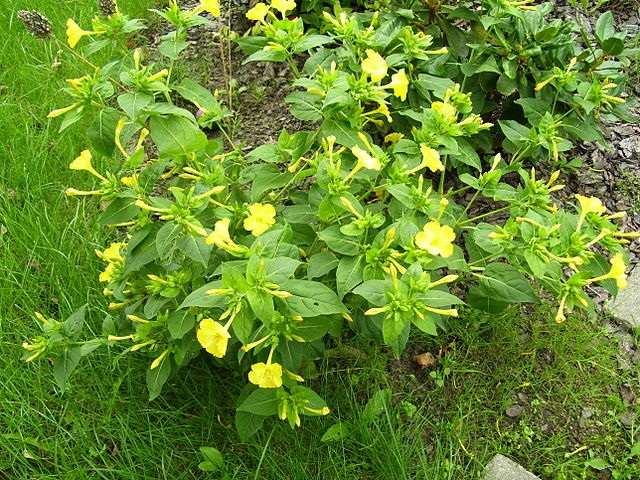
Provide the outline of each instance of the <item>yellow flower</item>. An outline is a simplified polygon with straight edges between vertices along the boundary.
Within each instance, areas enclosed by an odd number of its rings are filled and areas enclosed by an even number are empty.
[[[251,372],[247,375],[250,382],[262,388],[279,388],[282,384],[282,366],[276,363],[266,364],[261,362],[251,366]]]
[[[436,114],[440,116],[442,120],[446,123],[455,123],[457,120],[457,112],[454,106],[448,103],[437,101],[431,104],[431,108]]]
[[[367,58],[361,62],[361,67],[364,72],[370,76],[373,82],[377,82],[383,79],[387,74],[387,64],[383,57],[375,51],[371,49],[366,49]]]
[[[601,200],[596,197],[586,197],[575,193],[574,197],[579,201],[580,207],[580,215],[578,219],[577,226],[577,231],[579,231],[588,213],[592,213],[601,214],[606,212],[606,208],[602,204]]]
[[[388,122],[391,123],[393,121],[388,108],[387,104],[381,102],[376,109],[371,111],[364,114],[367,118],[372,116],[378,114],[385,116]],[[370,119],[373,123],[381,127],[384,123],[380,120],[374,119]]]
[[[387,134],[384,139],[385,142],[388,142],[394,144],[404,137],[404,134],[396,132],[392,132],[392,133]]]
[[[625,274],[626,266],[623,259],[622,254],[618,253],[610,260],[612,266],[609,275],[611,278],[615,279],[617,287],[621,289],[627,288],[628,285],[627,280],[627,275]]]
[[[78,41],[84,36],[90,35],[101,34],[105,32],[90,31],[86,31],[81,28],[73,19],[69,18],[66,23],[67,27],[66,32],[67,37],[69,46],[73,48],[77,45]]]
[[[110,282],[113,280],[118,279],[124,264],[124,259],[120,252],[122,248],[126,248],[127,244],[122,242],[113,242],[108,248],[103,251],[95,250],[96,255],[104,261],[108,263],[104,271],[99,274],[99,281],[104,282]]]
[[[69,166],[70,169],[75,170],[83,170],[87,171],[91,173],[95,176],[103,180],[107,180],[95,170],[92,165],[92,153],[88,150],[83,150],[78,157],[73,160]]]
[[[241,246],[235,243],[231,238],[228,230],[230,222],[229,218],[224,218],[215,223],[213,232],[207,236],[204,243],[213,244],[217,247],[232,252],[238,252],[243,250]]]
[[[274,206],[270,204],[266,204],[254,203],[249,208],[249,216],[244,220],[243,225],[246,230],[251,232],[255,236],[257,237],[263,233],[268,229],[275,224],[275,218],[276,212]]]
[[[408,89],[409,82],[404,69],[401,69],[396,73],[392,75],[392,81],[386,86],[393,89],[393,94],[397,97],[404,101],[406,100]]]
[[[112,263],[125,260],[120,253],[121,249],[126,248],[127,244],[123,242],[113,242],[108,248],[103,251],[95,250],[96,255],[100,257],[104,261]]]
[[[285,17],[287,11],[292,10],[297,6],[294,0],[272,0],[271,4],[271,8],[278,11],[282,14],[283,18]]]
[[[381,165],[380,161],[376,158],[372,157],[369,153],[358,146],[351,147],[351,151],[356,157],[361,168],[363,167],[372,170],[380,171]]]
[[[587,197],[577,194],[576,193],[575,198],[579,201],[581,213],[585,215],[588,213],[596,213],[600,214],[605,212],[606,210],[601,201],[601,200],[596,197]]]
[[[228,340],[231,336],[226,328],[219,323],[210,318],[206,318],[201,321],[197,333],[197,338],[199,342],[206,351],[214,356],[214,357],[221,358],[225,356],[228,344]]]
[[[439,152],[432,148],[424,144],[420,144],[420,148],[422,155],[422,160],[420,164],[414,168],[407,171],[406,174],[412,174],[420,170],[425,167],[430,169],[433,172],[440,171],[444,171],[444,166],[441,161]]]
[[[78,106],[77,104],[73,104],[66,107],[52,110],[47,116],[47,118],[55,118],[64,114],[72,110]]]
[[[201,0],[200,4],[198,8],[204,11],[208,12],[212,15],[216,17],[220,16],[220,9],[219,0]]]
[[[246,13],[246,17],[250,20],[261,22],[264,22],[265,18],[269,11],[269,6],[264,3],[258,3]]]
[[[415,243],[417,247],[433,255],[439,255],[445,258],[453,255],[453,245],[452,243],[455,238],[455,234],[452,228],[448,226],[442,226],[437,222],[433,221],[424,225],[423,230],[417,233],[415,237]]]

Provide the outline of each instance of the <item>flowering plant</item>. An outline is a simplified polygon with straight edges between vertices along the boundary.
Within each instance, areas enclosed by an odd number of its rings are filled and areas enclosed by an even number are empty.
[[[484,73],[498,75],[499,93],[513,96],[510,60],[495,72],[486,54],[499,46],[475,47],[465,64],[458,61],[463,49],[450,28],[437,37],[409,10],[357,14],[324,12],[319,30],[308,32],[302,18],[286,16],[297,7],[293,0],[273,0],[271,4],[258,3],[247,13],[256,34],[238,40],[250,60],[288,62],[294,77],[287,102],[294,117],[319,124],[316,130],[281,133],[276,144],[262,145],[246,153],[224,128],[230,112],[214,95],[190,78],[178,78],[174,66],[188,45],[187,28],[207,21],[203,13],[219,14],[218,2],[204,1],[193,10],[183,11],[174,0],[159,15],[176,27],[160,44],[157,64],[147,63],[140,48],[127,53],[117,69],[105,67],[68,81],[73,103],[48,115],[63,118],[62,129],[92,112],[97,115],[88,132],[91,145],[69,164],[71,169],[88,172],[95,185],[89,190],[67,189],[67,195],[98,195],[106,206],[99,221],[118,232],[119,240],[96,252],[105,265],[98,277],[110,302],[102,338],[78,342],[84,308],[62,323],[39,315],[45,334],[24,345],[28,362],[47,352],[61,351],[55,359],[56,379],[62,387],[81,357],[102,343],[125,342],[150,358],[146,381],[152,399],[159,395],[165,382],[198,355],[209,356],[216,365],[230,364],[244,373],[249,383],[238,402],[236,424],[241,437],[252,435],[271,414],[298,426],[302,415],[326,415],[330,409],[306,383],[314,361],[322,357],[325,339],[347,328],[382,341],[399,357],[413,328],[434,336],[455,317],[461,304],[496,313],[514,302],[538,302],[537,287],[543,286],[558,298],[557,322],[573,307],[594,308],[584,288],[596,282],[613,293],[626,286],[624,243],[636,234],[619,232],[615,221],[622,213],[608,214],[599,199],[577,195],[565,210],[554,202],[560,170],[541,180],[535,168],[524,168],[524,161],[544,156],[559,163],[568,147],[565,136],[571,117],[595,122],[598,113],[620,113],[609,75],[619,76],[613,65],[579,54],[568,69],[543,79],[527,98],[518,99],[530,124],[498,119],[504,138],[502,152],[490,141],[496,131],[482,93]],[[69,48],[78,48],[86,38],[126,34],[143,23],[113,19],[118,12],[94,20],[92,30],[84,31],[71,20],[67,31]],[[512,20],[526,31],[545,28],[542,12],[504,1],[467,15],[496,14],[504,30]],[[604,93],[596,104],[587,93],[570,106],[534,115],[535,107],[546,104],[551,87],[557,99],[581,88],[563,80],[574,67],[584,82]],[[522,50],[514,63],[530,77],[540,77],[537,63],[522,63]],[[109,168],[100,172],[92,164],[94,154],[111,159]],[[201,129],[215,124],[222,135],[210,139]],[[498,24],[490,24],[484,42],[494,42]],[[477,207],[481,198],[488,200],[489,209]],[[309,54],[301,69],[298,54]]]

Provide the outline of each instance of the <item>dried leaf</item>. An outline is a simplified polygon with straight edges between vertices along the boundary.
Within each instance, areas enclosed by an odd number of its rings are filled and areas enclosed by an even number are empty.
[[[430,352],[426,352],[419,355],[415,355],[412,360],[422,369],[429,367],[437,362],[438,359]]]

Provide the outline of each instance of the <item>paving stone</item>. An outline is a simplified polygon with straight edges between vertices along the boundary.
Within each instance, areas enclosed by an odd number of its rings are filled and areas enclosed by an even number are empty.
[[[629,327],[634,328],[640,327],[640,267],[636,266],[630,273],[627,280],[628,286],[626,289],[620,290],[617,296],[606,303],[605,307],[607,311],[620,320],[625,322]]]
[[[487,465],[482,480],[541,480],[540,478],[529,472],[521,466],[507,457],[500,454],[497,454]]]

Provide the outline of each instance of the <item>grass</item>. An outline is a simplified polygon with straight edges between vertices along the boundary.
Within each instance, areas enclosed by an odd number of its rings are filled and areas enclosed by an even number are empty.
[[[241,443],[233,429],[234,399],[245,381],[231,371],[219,370],[206,358],[196,361],[169,382],[161,398],[149,403],[144,384],[145,359],[134,355],[119,357],[119,349],[105,350],[83,360],[64,394],[55,388],[49,362],[22,363],[21,342],[37,333],[32,311],[63,319],[83,303],[92,305],[91,325],[97,329],[104,315],[97,273],[100,267],[92,249],[102,246],[107,233],[95,225],[95,203],[63,196],[65,186],[83,187],[84,175],[67,170],[68,164],[86,144],[81,127],[58,135],[56,122],[45,120],[48,111],[65,105],[50,89],[76,74],[74,58],[54,45],[30,38],[14,18],[19,5],[0,11],[1,51],[5,69],[0,72],[0,127],[5,139],[0,145],[0,399],[0,479],[309,479],[476,479],[487,462],[497,451],[513,458],[544,479],[596,478],[596,471],[585,463],[599,457],[628,470],[625,479],[640,477],[637,459],[628,454],[637,437],[637,424],[624,425],[620,415],[634,411],[619,395],[622,384],[639,393],[638,371],[618,369],[618,346],[606,337],[599,321],[575,315],[559,326],[546,306],[514,309],[495,317],[466,311],[441,338],[413,338],[406,356],[396,361],[385,348],[364,339],[338,339],[312,382],[333,408],[328,418],[306,418],[297,431],[274,419],[251,441]],[[90,20],[94,1],[48,2],[30,2],[53,21],[61,37],[65,19],[72,16],[82,23]],[[200,446],[216,446],[223,454],[226,466],[214,475],[198,470]],[[428,351],[441,357],[435,365],[421,370],[411,357]],[[323,443],[321,435],[335,423],[342,433]],[[513,419],[504,413],[517,404],[522,411]]]

